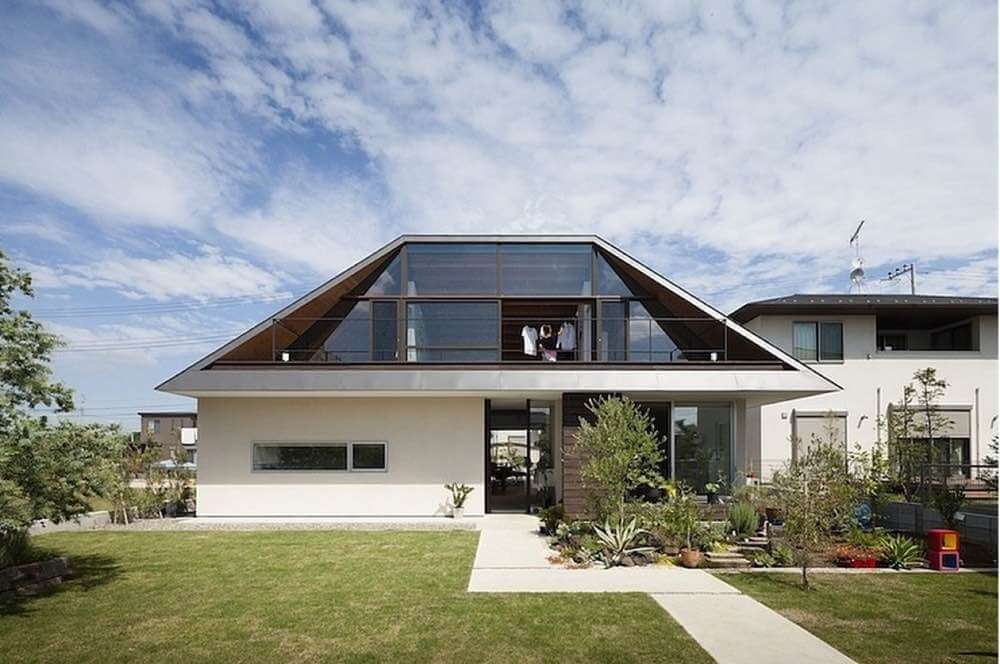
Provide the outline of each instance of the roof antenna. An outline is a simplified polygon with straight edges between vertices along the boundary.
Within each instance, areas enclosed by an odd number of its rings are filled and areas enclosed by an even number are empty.
[[[855,256],[852,262],[852,268],[850,274],[851,286],[849,292],[859,294],[864,293],[864,278],[863,259],[861,258],[860,237],[860,232],[866,220],[861,220],[850,240],[850,245],[854,247],[855,251]]]

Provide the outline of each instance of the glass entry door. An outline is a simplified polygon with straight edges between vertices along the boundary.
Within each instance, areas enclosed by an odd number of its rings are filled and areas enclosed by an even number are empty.
[[[487,506],[489,512],[527,512],[555,503],[555,487],[552,428],[552,402],[521,399],[517,400],[489,400],[487,407],[487,427],[488,431],[487,460],[488,485]]]

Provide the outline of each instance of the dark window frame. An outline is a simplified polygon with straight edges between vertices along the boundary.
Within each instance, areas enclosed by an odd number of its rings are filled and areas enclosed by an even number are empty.
[[[355,473],[388,472],[389,448],[387,440],[350,440],[348,441],[252,441],[251,448],[251,473]],[[258,467],[256,449],[269,447],[334,447],[345,448],[345,468],[266,468]],[[383,466],[379,468],[356,468],[354,462],[354,449],[356,445],[371,446],[380,445],[383,449]]]
[[[811,320],[793,320],[792,325],[792,341],[791,354],[799,361],[810,363],[840,364],[845,361],[844,346],[845,348],[844,325],[843,320],[837,319],[815,319]],[[815,336],[815,356],[807,359],[796,354],[795,343],[795,328],[800,325],[808,325],[813,327]],[[837,325],[840,330],[840,353],[838,358],[823,358],[823,329],[824,325]]]

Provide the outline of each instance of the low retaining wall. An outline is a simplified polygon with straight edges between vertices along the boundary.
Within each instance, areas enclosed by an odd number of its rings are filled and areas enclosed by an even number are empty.
[[[111,518],[108,511],[97,511],[81,515],[73,519],[57,523],[44,519],[35,522],[29,529],[29,534],[34,535],[55,532],[94,529],[106,526],[111,523]]]
[[[61,557],[8,568],[0,570],[0,599],[7,599],[16,595],[29,595],[61,583],[64,578],[72,575],[67,558]]]
[[[946,527],[944,521],[938,512],[932,508],[919,503],[897,502],[890,502],[881,507],[880,513],[882,520],[881,525],[889,529],[923,535],[929,530]],[[959,513],[957,528],[961,538],[968,541],[995,547],[998,540],[998,517],[996,513],[986,513],[978,511],[964,511]]]

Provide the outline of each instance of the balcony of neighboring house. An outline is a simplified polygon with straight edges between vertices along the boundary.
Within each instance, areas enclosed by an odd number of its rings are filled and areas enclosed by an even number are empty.
[[[894,353],[972,352],[980,350],[980,318],[963,315],[928,315],[919,311],[906,314],[880,314],[876,316],[876,347],[879,352]]]
[[[498,242],[409,242],[333,299],[309,309],[272,319],[269,334],[262,333],[242,352],[217,362],[217,366],[254,364],[332,367],[442,365],[525,367],[588,367],[740,364],[750,366],[781,366],[781,362],[730,330],[724,318],[706,315],[706,311],[637,270],[608,255],[590,243]]]

